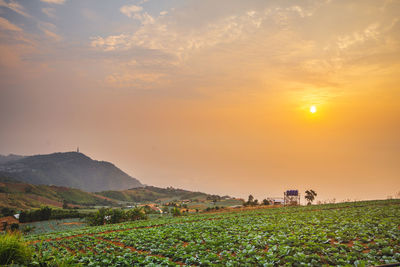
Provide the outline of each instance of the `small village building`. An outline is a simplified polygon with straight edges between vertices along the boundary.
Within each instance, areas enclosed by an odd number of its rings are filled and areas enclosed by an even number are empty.
[[[149,207],[154,211],[158,212],[158,213],[162,214],[163,212],[159,207],[151,206]]]
[[[272,203],[270,204],[277,205],[283,205],[284,203],[284,199],[272,199]]]

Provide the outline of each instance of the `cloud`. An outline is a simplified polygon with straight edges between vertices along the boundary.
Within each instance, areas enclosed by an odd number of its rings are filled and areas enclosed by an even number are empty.
[[[385,19],[363,15],[367,12],[350,9],[349,14],[342,14],[343,3],[307,2],[310,4],[283,4],[276,2],[262,4],[251,2],[227,8],[224,4],[216,4],[215,9],[211,10],[207,7],[210,2],[206,1],[183,7],[163,9],[158,15],[151,16],[139,5],[121,7],[119,11],[130,18],[139,20],[142,24],[121,32],[91,37],[91,47],[104,52],[101,56],[110,58],[115,56],[120,59],[110,59],[116,67],[111,67],[106,70],[104,76],[109,84],[113,83],[118,87],[131,87],[157,81],[167,82],[178,83],[192,80],[195,87],[199,87],[205,76],[208,84],[222,84],[224,79],[229,83],[229,79],[243,82],[242,87],[254,80],[260,83],[274,83],[271,87],[279,87],[281,80],[290,79],[291,83],[285,82],[287,88],[318,87],[323,86],[332,88],[337,87],[346,82],[344,72],[368,55],[374,56],[388,52],[390,48],[397,51],[397,39],[392,38],[398,34],[388,34],[384,32],[385,25],[390,24],[394,31],[398,22],[389,17]],[[332,26],[332,16],[336,18],[339,14],[345,18],[354,16],[359,23],[346,24],[344,18]],[[146,59],[154,59],[155,65]],[[235,82],[232,86],[239,86],[239,82]],[[385,36],[392,37],[385,40]]]
[[[54,8],[46,7],[48,8],[43,8],[41,9],[43,13],[47,15],[47,16],[51,18],[55,18],[56,17],[55,14],[55,10]]]
[[[120,8],[120,12],[129,17],[131,17],[137,13],[143,10],[144,9],[140,6],[134,5],[125,5]]]
[[[140,6],[134,5],[125,5],[120,8],[120,12],[129,17],[132,18],[139,20],[142,24],[150,24],[154,23],[155,19],[150,15],[146,12],[140,12],[144,9]],[[164,16],[166,14],[165,12]]]
[[[142,13],[136,13],[131,17],[138,20],[143,24],[153,24],[155,21],[155,19],[150,15],[146,12]]]
[[[265,18],[265,13],[247,12],[239,16],[228,16],[194,31],[189,28],[179,29],[171,26],[163,20],[163,15],[155,19],[146,13],[135,13],[132,17],[139,19],[143,25],[134,34],[128,34],[112,35],[105,37],[93,37],[91,43],[92,47],[103,49],[105,51],[122,50],[137,47],[154,50],[159,50],[165,53],[172,54],[180,57],[190,51],[202,48],[215,46],[221,43],[229,43],[234,41],[245,35],[258,29]]]
[[[50,38],[55,41],[58,42],[62,40],[62,37],[54,32],[57,30],[55,25],[50,23],[40,22],[38,25],[39,29],[42,30],[43,33]]]
[[[6,19],[1,17],[0,18],[0,28],[10,31],[14,31],[21,32],[22,30],[21,28],[13,24]]]
[[[112,51],[118,49],[125,48],[127,44],[129,39],[129,35],[120,34],[122,35],[110,36],[104,38],[102,37],[93,37],[92,39],[91,46],[93,47],[97,47],[102,49],[105,51]]]
[[[165,17],[165,12],[154,18],[146,19],[146,12],[142,13],[140,8],[132,8],[132,12],[125,15],[141,20],[142,24],[135,32],[104,36],[96,36],[91,38],[91,46],[101,51],[117,53],[140,51],[141,55],[146,52],[146,57],[156,58],[158,63],[150,66],[147,61],[135,59],[130,61],[135,63],[135,67],[120,62],[120,69],[112,70],[112,74],[107,76],[107,83],[114,83],[116,87],[131,87],[135,84],[141,84],[142,89],[144,82],[153,82],[162,78],[163,82],[170,81],[172,73],[185,66],[186,61],[193,60],[197,61],[197,66],[192,65],[190,69],[200,68],[202,73],[206,72],[201,62],[205,60],[199,60],[199,55],[206,57],[212,57],[211,52],[220,49],[221,51],[213,56],[224,58],[228,55],[230,61],[238,60],[244,63],[254,56],[250,53],[258,53],[261,63],[266,59],[270,62],[278,60],[276,56],[268,59],[266,55],[271,54],[267,51],[251,50],[263,47],[271,49],[272,45],[285,52],[279,52],[283,55],[279,60],[284,60],[295,53],[293,46],[277,44],[291,37],[285,37],[288,31],[281,31],[282,25],[286,25],[294,19],[303,19],[311,15],[307,9],[296,6],[286,8],[243,9],[232,14],[225,14],[212,19],[203,20],[193,26],[192,14],[184,14],[183,21],[176,21],[176,16],[181,16],[185,12],[172,10]],[[141,71],[152,69],[152,74],[146,72],[140,79],[130,73],[141,73]],[[220,72],[224,69],[234,68],[235,64],[228,64],[221,69],[214,70]],[[210,65],[214,64],[219,65],[219,60],[210,60]],[[193,76],[186,68],[185,75]],[[211,73],[212,65],[207,68]],[[241,47],[245,41],[245,46]],[[149,77],[155,78],[153,81]]]
[[[39,0],[42,2],[53,4],[64,4],[66,0]]]
[[[12,0],[8,2],[3,1],[5,0],[0,0],[0,6],[6,7],[23,16],[27,17],[31,17],[32,16],[27,13],[26,14],[24,7],[22,6],[17,2],[13,0]]]
[[[379,35],[379,25],[378,23],[374,23],[365,28],[363,31],[357,31],[349,35],[339,36],[338,39],[337,44],[339,49],[341,50],[348,49],[348,48],[357,44],[363,43],[367,41],[372,39],[377,40],[377,39]]]
[[[162,85],[166,86],[166,82],[161,82],[161,79],[166,75],[161,73],[153,73],[139,72],[137,71],[134,73],[125,70],[123,71],[117,72],[107,76],[105,80],[106,83],[114,87],[126,88],[127,87],[133,87],[145,89],[149,88],[149,85],[154,86],[155,84]]]

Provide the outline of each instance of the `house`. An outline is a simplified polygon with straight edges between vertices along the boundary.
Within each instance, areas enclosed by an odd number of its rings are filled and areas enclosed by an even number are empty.
[[[284,199],[280,199],[276,198],[278,199],[272,199],[271,204],[276,205],[284,205]]]
[[[158,213],[162,214],[163,212],[159,207],[151,206],[149,207],[154,211],[158,212]]]
[[[19,221],[13,216],[6,216],[8,217],[4,217],[0,218],[0,231],[3,231],[11,229],[11,225],[15,224],[19,225]]]

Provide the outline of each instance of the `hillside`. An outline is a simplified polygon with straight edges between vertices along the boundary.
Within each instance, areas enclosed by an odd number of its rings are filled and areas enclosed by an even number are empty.
[[[115,204],[115,201],[108,198],[76,189],[64,187],[41,185],[35,185],[19,182],[9,178],[0,178],[0,208],[6,207],[10,208],[23,209],[37,208],[44,205],[58,207],[62,207],[64,200],[73,205],[110,205]]]
[[[63,186],[75,188],[90,192],[110,190],[123,190],[131,188],[144,186],[138,180],[128,175],[111,163],[103,161],[99,161],[93,160],[82,153],[74,152],[66,152],[64,153],[56,153],[44,155],[26,156],[25,157],[14,155],[0,157],[0,176],[9,177],[19,181],[33,184],[37,184]]]
[[[91,193],[72,188],[50,185],[35,185],[22,182],[6,177],[0,177],[0,208],[6,207],[10,208],[23,209],[37,208],[45,205],[57,207],[62,207],[64,201],[72,205],[87,206],[115,206],[122,202],[140,203],[151,202],[164,203],[174,201],[179,202],[183,200],[202,201],[216,197],[213,195],[169,187],[170,188],[161,188],[149,186],[119,191],[104,191],[96,193]]]
[[[160,188],[152,186],[145,186],[147,187],[133,188],[128,190],[118,191],[108,191],[98,192],[97,194],[110,198],[121,201],[134,202],[161,202],[178,200],[195,199],[205,199],[212,196],[208,194],[200,192],[196,192],[180,189],[176,189],[171,187],[167,188]]]

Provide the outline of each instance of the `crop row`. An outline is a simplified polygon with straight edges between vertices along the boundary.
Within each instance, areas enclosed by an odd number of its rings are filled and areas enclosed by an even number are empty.
[[[377,205],[373,203],[370,205],[343,207],[338,205],[328,209],[292,208],[197,216],[166,220],[162,220],[115,225],[114,229],[109,226],[87,229],[67,238],[60,238],[63,234],[50,240],[35,244],[37,250],[73,256],[76,263],[82,263],[86,266],[120,266],[143,265],[188,265],[275,266],[288,264],[316,266],[327,265],[376,265],[396,262],[400,262],[400,205],[393,203],[389,205]],[[38,247],[46,245],[44,249]]]

